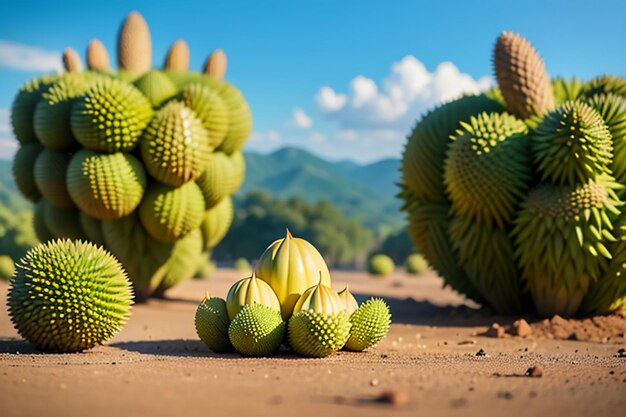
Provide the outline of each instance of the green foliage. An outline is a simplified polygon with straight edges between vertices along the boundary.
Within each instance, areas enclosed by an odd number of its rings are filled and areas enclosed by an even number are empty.
[[[390,275],[395,270],[395,265],[393,261],[389,256],[382,254],[376,254],[369,259],[368,266],[368,272],[373,275],[384,276]]]
[[[405,265],[405,271],[410,274],[415,275],[420,274],[427,271],[429,266],[428,261],[420,254],[412,254],[406,258]]]

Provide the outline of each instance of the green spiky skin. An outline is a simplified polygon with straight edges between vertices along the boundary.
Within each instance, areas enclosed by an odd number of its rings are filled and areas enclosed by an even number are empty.
[[[39,242],[44,243],[50,240],[54,239],[54,237],[48,228],[45,222],[45,207],[49,203],[42,199],[34,205],[33,222],[33,227],[37,238]]]
[[[183,237],[175,242],[166,265],[167,271],[154,294],[158,296],[162,295],[169,289],[192,278],[197,269],[197,262],[192,262],[202,256],[203,239],[202,234],[199,229],[195,229]]]
[[[139,208],[139,216],[144,227],[153,238],[164,243],[173,242],[199,227],[202,222],[205,212],[203,194],[194,182],[189,182],[177,188],[162,184],[154,183],[149,186]]]
[[[422,254],[410,254],[405,261],[405,271],[410,274],[414,275],[423,273],[428,270],[429,265],[427,261]]]
[[[44,219],[46,227],[55,238],[74,239],[85,239],[86,237],[83,232],[80,223],[79,212],[75,207],[67,208],[58,207],[54,205],[46,200],[42,200],[44,203]]]
[[[9,314],[17,332],[42,350],[57,352],[76,352],[91,348],[106,341],[120,330],[129,317],[132,303],[132,289],[121,264],[108,252],[89,243],[57,240],[32,248],[16,266],[16,271],[8,295]]]
[[[530,151],[526,135],[527,129],[523,122],[508,114],[482,113],[471,118],[468,123],[461,122],[461,128],[450,145],[445,163],[444,180],[456,215],[469,221],[488,226],[496,225],[503,229],[512,219],[520,202],[524,197],[532,179]]]
[[[371,257],[368,263],[368,272],[373,275],[384,276],[390,275],[395,270],[395,265],[393,261],[389,256],[382,254],[378,254]]]
[[[127,152],[135,148],[143,131],[152,117],[153,113],[150,103],[138,90],[131,85],[118,80],[106,79],[95,84],[82,96],[78,99],[71,112],[71,127],[73,134],[81,145],[90,150],[109,153],[121,151]]]
[[[171,101],[157,112],[145,131],[140,144],[141,154],[147,170],[154,178],[168,185],[177,186],[198,178],[204,169],[212,149],[207,131],[192,110],[179,101]]]
[[[350,317],[351,328],[349,338],[345,344],[344,349],[354,351],[362,351],[375,345],[385,338],[389,330],[391,322],[391,315],[389,312],[389,308],[383,300],[376,298],[371,298],[362,304]]]
[[[264,305],[254,303],[245,305],[231,322],[228,331],[229,338],[234,348],[243,355],[248,356],[267,356],[277,351],[283,339],[285,328],[280,312]]]
[[[205,211],[203,219],[200,227],[203,237],[203,249],[206,251],[213,248],[224,238],[232,223],[234,216],[234,212],[232,200],[229,196],[223,198],[220,202],[211,208]]]
[[[205,298],[199,305],[195,314],[195,328],[199,337],[207,346],[212,351],[218,353],[232,352],[234,350],[229,338],[229,328],[230,322],[226,310],[226,304],[223,299],[215,297]]]
[[[585,86],[582,81],[575,77],[568,80],[558,77],[552,81],[552,86],[556,104],[560,105],[568,101],[573,101],[579,98],[583,92]]]
[[[325,357],[339,350],[344,346],[350,335],[350,325],[349,314],[345,310],[334,316],[327,316],[308,310],[303,310],[291,317],[288,322],[288,336],[290,345],[295,352],[301,355],[309,357]]]
[[[131,213],[139,206],[145,191],[147,180],[142,163],[132,155],[119,152],[111,154],[101,154],[83,148],[72,157],[67,172],[67,186],[72,200],[81,210],[98,219],[105,220],[118,219]]]
[[[595,78],[588,83],[584,90],[584,94],[590,97],[597,94],[605,94],[612,93],[626,98],[626,78],[612,75],[604,75]]]
[[[146,97],[147,97],[153,107],[158,107],[170,98],[176,95],[178,92],[176,85],[170,80],[168,76],[161,71],[153,69],[140,77],[133,82],[134,86]]]
[[[242,151],[235,151],[230,155],[230,159],[233,167],[233,174],[229,183],[230,186],[229,190],[229,194],[233,194],[238,191],[241,187],[244,181],[246,170],[246,166],[244,157]]]
[[[613,150],[611,135],[600,114],[590,106],[581,101],[575,101],[565,103],[553,111],[549,113],[534,131],[532,137],[532,146],[535,162],[543,180],[563,185],[583,184],[601,174],[610,172]]]
[[[83,232],[88,240],[93,243],[99,246],[107,246],[102,233],[101,220],[91,216],[82,211],[81,210],[79,214],[80,220],[80,224]]]
[[[416,198],[426,202],[441,203],[447,202],[443,179],[444,161],[447,148],[451,141],[450,137],[459,127],[459,121],[467,120],[471,116],[484,112],[497,112],[503,110],[502,106],[496,101],[483,96],[466,96],[437,108],[425,115],[415,127],[409,136],[402,159],[402,170],[403,182]]]
[[[196,181],[201,190],[205,200],[206,208],[208,209],[214,206],[225,197],[232,194],[240,180],[240,173],[236,172],[236,167],[233,163],[233,159],[226,154],[218,151],[210,154],[207,162],[201,175]]]
[[[12,258],[6,255],[0,255],[0,280],[5,281],[9,280],[12,276],[15,270],[15,266]]]
[[[21,87],[13,102],[11,110],[11,123],[15,136],[21,144],[38,142],[34,128],[34,114],[37,103],[41,100],[43,92],[47,90],[52,82],[55,80],[55,76],[43,76],[45,77],[36,78]]]
[[[592,284],[600,278],[601,271],[605,270],[611,255],[607,247],[610,243],[615,241],[612,222],[619,213],[618,208],[621,204],[614,190],[619,187],[608,175],[578,187],[567,187],[548,184],[540,185],[531,191],[516,220],[513,232],[517,248],[516,255],[533,298],[538,312],[546,316],[557,314],[564,316],[571,316],[576,312],[583,298]]]
[[[72,154],[66,151],[56,151],[45,149],[38,156],[34,166],[34,179],[41,194],[53,204],[59,207],[69,208],[75,206],[68,192],[66,181],[66,174]]]
[[[229,123],[229,117],[228,110],[221,97],[216,91],[200,83],[196,83],[188,86],[182,91],[182,100],[186,106],[193,110],[202,123],[208,134],[211,148],[216,148],[220,146],[224,140],[228,131]]]
[[[40,200],[42,196],[36,184],[34,176],[34,166],[38,157],[43,150],[42,146],[37,143],[28,143],[21,146],[16,153],[13,161],[12,170],[16,185],[22,195],[32,202],[36,202]]]

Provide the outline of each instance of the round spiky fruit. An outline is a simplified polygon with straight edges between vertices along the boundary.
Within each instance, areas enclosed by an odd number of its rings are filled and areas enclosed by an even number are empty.
[[[358,309],[358,302],[349,290],[348,284],[346,284],[346,288],[338,293],[339,297],[348,313],[351,314]]]
[[[69,47],[64,50],[62,57],[63,66],[67,72],[79,72],[83,71],[83,65],[79,56],[77,52],[72,48]]]
[[[293,309],[293,313],[294,315],[304,310],[319,313],[325,316],[333,316],[338,314],[339,312],[347,310],[346,306],[338,294],[328,286],[322,283],[321,273],[320,272],[318,284],[309,288],[300,296]]]
[[[427,271],[429,266],[428,262],[422,254],[413,254],[409,255],[405,261],[405,271],[409,274],[414,275],[421,274]]]
[[[176,87],[166,74],[159,70],[154,69],[149,71],[134,81],[133,83],[138,90],[149,100],[153,107],[158,107],[167,100],[177,94],[178,91]]]
[[[109,153],[120,151],[129,151],[135,148],[142,132],[151,118],[153,113],[150,103],[138,90],[128,83],[113,79],[104,79],[94,84],[83,96],[79,97],[72,110],[71,117],[71,127],[74,135],[81,145],[90,150]]]
[[[233,320],[243,306],[255,303],[264,305],[280,313],[280,304],[276,295],[270,286],[264,281],[253,273],[250,277],[239,280],[229,289],[226,299],[229,320]]]
[[[217,49],[211,53],[205,62],[203,70],[204,74],[205,74],[212,78],[219,80],[223,79],[227,69],[227,59],[226,55],[223,50]]]
[[[86,237],[83,232],[80,223],[79,212],[75,207],[65,208],[56,206],[45,199],[41,200],[44,204],[44,219],[46,227],[51,234],[56,238],[71,239],[85,239]]]
[[[376,254],[369,259],[368,264],[368,271],[371,275],[383,277],[392,274],[395,268],[395,265],[393,261],[389,256],[382,254]]]
[[[552,81],[552,85],[556,104],[560,105],[568,101],[573,101],[579,98],[583,92],[584,87],[584,83],[580,80],[578,78],[574,77],[568,80],[558,77]]]
[[[9,314],[16,329],[21,335],[42,350],[57,352],[75,352],[91,348],[106,341],[120,330],[129,317],[132,303],[132,289],[121,264],[108,252],[89,243],[57,240],[36,246],[16,266],[16,270],[8,295]]]
[[[48,149],[44,149],[38,156],[34,166],[34,177],[37,187],[43,196],[56,206],[67,208],[74,207],[74,204],[68,192],[66,181],[66,174],[70,161],[72,157],[72,153],[65,151],[56,151]]]
[[[121,27],[118,36],[118,48],[117,50],[119,67],[132,74],[142,74],[150,70],[152,66],[152,47],[150,31],[146,22],[142,15],[136,12],[130,12]]]
[[[575,187],[544,184],[533,189],[523,204],[512,233],[517,247],[516,256],[534,300],[537,310],[541,315],[550,316],[554,314],[570,316],[576,313],[584,295],[588,292],[590,286],[599,279],[601,271],[605,270],[611,255],[606,246],[615,241],[612,221],[619,213],[618,206],[622,205],[614,190],[621,187],[610,177],[606,175],[597,179]]]
[[[79,214],[80,218],[80,224],[83,231],[87,239],[91,242],[99,246],[106,246],[106,242],[102,233],[101,220],[91,216],[82,211],[81,210]]]
[[[202,255],[203,238],[199,229],[195,229],[175,242],[167,260],[165,271],[159,286],[155,292],[155,295],[159,296],[163,295],[165,291],[185,281],[192,279],[197,267],[198,260]]]
[[[37,143],[28,143],[21,146],[16,153],[12,165],[13,176],[18,189],[24,197],[33,202],[37,202],[42,196],[35,181],[34,174],[34,166],[38,157],[43,150],[42,146]]]
[[[387,336],[391,322],[391,315],[389,312],[389,308],[383,300],[378,298],[371,298],[364,303],[351,315],[350,320],[351,325],[350,332],[350,336],[343,348],[353,351],[362,351],[377,344]]]
[[[626,78],[612,75],[604,75],[595,78],[589,82],[585,89],[584,94],[590,97],[597,94],[603,94],[612,93],[626,98]]]
[[[45,77],[36,78],[28,82],[21,87],[13,102],[11,110],[11,123],[15,136],[21,144],[37,142],[37,139],[34,128],[34,116],[36,105],[42,98],[42,93],[46,91],[55,79],[53,76],[43,76]]]
[[[44,199],[40,199],[34,206],[33,221],[33,227],[37,238],[42,244],[50,240],[54,239],[54,237],[48,228],[45,222],[45,208],[48,203]]]
[[[92,39],[89,44],[86,53],[86,57],[87,65],[90,70],[100,71],[104,71],[106,72],[111,70],[110,65],[110,61],[108,53],[106,49],[100,40],[96,39]]]
[[[182,93],[182,100],[186,106],[193,110],[196,115],[201,121],[208,134],[211,147],[216,148],[221,145],[225,137],[229,127],[229,116],[227,107],[221,97],[216,91],[205,85],[200,83],[195,83],[187,86]]]
[[[9,280],[12,276],[15,270],[14,262],[10,256],[4,255],[0,255],[0,280],[5,281]]]
[[[147,181],[142,163],[132,155],[119,152],[111,154],[101,154],[83,148],[73,156],[67,170],[67,185],[71,198],[78,207],[89,215],[102,220],[111,220],[123,217],[131,213],[139,206],[145,191]]]
[[[510,222],[516,211],[519,201],[524,198],[532,178],[530,150],[526,135],[527,129],[523,122],[508,114],[484,113],[471,118],[468,123],[461,122],[461,128],[449,147],[445,163],[444,180],[451,200],[454,213],[467,220],[490,226],[496,223],[501,229]]]
[[[179,101],[171,101],[157,112],[145,131],[140,144],[142,158],[149,173],[158,180],[168,185],[177,186],[199,177],[206,165],[212,150],[206,129],[202,126],[202,122],[195,116],[194,112]]]
[[[234,159],[226,154],[218,151],[208,155],[208,159],[200,176],[196,181],[203,194],[207,208],[211,208],[224,198],[235,191],[243,175],[237,171],[237,166],[233,163]]]
[[[149,186],[139,208],[139,214],[142,224],[150,235],[155,239],[162,242],[173,242],[189,233],[200,226],[205,210],[202,194],[198,186],[193,182],[189,182],[177,188],[162,184],[154,183]]]
[[[499,37],[495,47],[493,62],[496,77],[509,111],[520,118],[525,119],[545,113],[554,107],[554,100],[551,82],[544,63],[538,53],[527,40],[517,34],[506,32]]]
[[[203,248],[205,251],[213,248],[224,238],[232,223],[234,216],[234,212],[232,200],[233,199],[229,196],[223,198],[220,202],[211,208],[205,211],[203,219],[200,228],[203,235]]]
[[[264,305],[255,303],[245,305],[230,324],[228,332],[229,338],[234,348],[243,355],[248,356],[265,356],[273,353],[277,351],[283,339],[285,327],[284,323],[279,312]]]
[[[542,175],[542,179],[563,185],[583,184],[601,174],[610,172],[613,150],[611,135],[600,114],[581,100],[572,102],[567,102],[555,110],[549,113],[534,131],[532,135],[532,146],[535,162]]]
[[[189,66],[190,56],[189,48],[186,42],[182,39],[178,39],[177,41],[173,43],[168,52],[165,61],[164,65],[164,69],[175,73],[179,73],[186,74],[188,70]]]
[[[350,324],[348,311],[344,310],[333,316],[326,316],[320,313],[310,310],[302,310],[290,318],[288,322],[288,336],[290,345],[295,352],[304,356],[313,357],[325,357],[341,349],[345,344],[350,334]]]
[[[207,293],[205,297],[199,305],[195,314],[195,325],[196,331],[199,337],[207,346],[212,351],[218,353],[230,352],[234,349],[229,338],[229,329],[230,321],[227,313],[225,301],[222,298],[212,297]]]

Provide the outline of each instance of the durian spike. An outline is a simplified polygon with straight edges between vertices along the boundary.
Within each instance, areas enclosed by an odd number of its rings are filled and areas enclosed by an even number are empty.
[[[138,74],[144,73],[150,70],[152,66],[152,49],[150,32],[147,24],[142,15],[137,12],[131,12],[124,21],[120,29],[118,37],[118,47],[117,54],[119,67],[131,73]]]
[[[289,229],[287,227],[286,230],[286,238],[291,239],[293,239],[293,237]]]
[[[62,58],[64,67],[67,72],[81,72],[83,69],[83,65],[77,52],[69,47],[64,50]]]
[[[96,39],[92,39],[89,44],[87,49],[86,54],[87,67],[91,70],[99,70],[106,71],[110,69],[110,61],[108,53],[106,49],[100,40]]]
[[[179,39],[173,43],[168,52],[164,64],[164,69],[174,72],[187,72],[189,68],[190,56],[189,48],[187,43],[183,39]]]
[[[202,301],[209,300],[211,297],[210,292],[207,290],[205,293],[204,297]]]
[[[217,49],[212,52],[205,62],[203,70],[204,74],[216,79],[220,80],[224,78],[227,68],[227,58],[225,53],[221,49]]]

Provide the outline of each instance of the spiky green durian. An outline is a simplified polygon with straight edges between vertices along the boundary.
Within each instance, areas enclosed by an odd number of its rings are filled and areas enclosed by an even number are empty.
[[[382,254],[376,254],[369,259],[368,264],[368,271],[371,275],[382,276],[387,276],[391,274],[395,270],[395,265],[393,261],[389,256]]]
[[[173,242],[199,227],[203,219],[205,211],[202,193],[195,182],[188,182],[179,187],[172,187],[164,184],[154,183],[149,186],[139,207],[139,216],[144,227],[153,238],[164,243]]]
[[[236,171],[236,167],[231,157],[224,153],[218,151],[209,155],[203,171],[196,181],[201,190],[204,197],[207,209],[214,206],[225,197],[231,194],[236,187],[240,180],[241,175]]]
[[[206,129],[202,126],[202,122],[195,116],[194,112],[179,101],[174,100],[169,102],[160,110],[156,114],[145,130],[144,135],[140,143],[141,154],[147,170],[156,179],[168,185],[177,186],[198,178],[204,169],[212,149]]]
[[[164,72],[177,87],[179,90],[183,90],[186,87],[194,83],[204,83],[206,77],[202,73],[195,71],[178,72],[173,70],[166,70]]]
[[[0,280],[5,281],[9,280],[12,276],[15,270],[14,262],[10,256],[4,255],[0,255]]]
[[[377,344],[387,336],[391,322],[391,315],[389,312],[389,308],[385,302],[379,298],[371,298],[365,302],[351,315],[350,320],[351,325],[350,336],[343,348],[353,351],[362,351]]]
[[[15,154],[12,167],[13,176],[18,189],[24,197],[33,202],[37,202],[42,196],[36,184],[34,176],[34,166],[38,157],[43,150],[42,146],[38,143],[28,143],[21,146]]]
[[[67,151],[56,151],[48,149],[44,149],[38,156],[33,169],[35,182],[41,194],[53,204],[59,207],[69,208],[75,206],[68,192],[66,181],[66,174],[70,160],[72,157],[72,153]]]
[[[111,154],[101,154],[83,148],[73,156],[67,170],[67,185],[71,198],[77,206],[91,216],[103,220],[111,220],[120,218],[131,213],[139,206],[145,191],[147,180],[142,163],[132,155],[119,152]]]
[[[581,100],[567,102],[545,116],[543,120],[531,135],[534,160],[543,179],[563,185],[583,184],[601,174],[609,172],[613,154],[611,135],[600,114]]]
[[[244,181],[246,170],[246,166],[244,157],[242,151],[236,151],[231,153],[230,157],[233,167],[233,174],[229,182],[230,188],[230,194],[233,194],[239,190],[242,185]]]
[[[228,231],[232,223],[234,216],[234,212],[232,200],[231,196],[226,196],[221,201],[211,208],[205,211],[203,219],[200,227],[203,237],[203,246],[204,250],[209,250],[215,247],[224,237]]]
[[[245,305],[232,321],[230,324],[228,332],[229,338],[234,348],[243,355],[248,356],[265,356],[277,351],[282,341],[284,335],[285,325],[282,320],[280,312],[261,304],[255,303]]]
[[[159,107],[164,102],[178,93],[178,89],[169,78],[169,77],[159,70],[153,69],[144,74],[133,82],[134,86],[149,100],[153,107]]]
[[[222,298],[212,297],[208,293],[199,305],[195,314],[195,325],[196,331],[199,337],[207,346],[212,351],[218,353],[230,352],[234,349],[229,338],[229,329],[230,321],[227,314],[226,303]]]
[[[80,224],[83,232],[88,240],[93,243],[99,246],[107,246],[102,233],[101,220],[91,216],[81,210],[79,214],[80,218]]]
[[[37,142],[37,139],[34,128],[34,114],[37,103],[42,99],[42,93],[45,92],[56,78],[55,76],[44,76],[32,80],[26,83],[21,87],[12,104],[11,113],[11,123],[15,136],[21,144]]]
[[[345,344],[350,334],[350,325],[348,312],[344,310],[333,316],[327,316],[311,310],[302,310],[290,318],[288,322],[288,336],[290,345],[295,352],[304,356],[313,357],[325,357],[341,349]]]
[[[200,230],[196,228],[183,237],[175,241],[174,245],[166,264],[166,271],[155,293],[157,295],[161,295],[169,289],[185,281],[192,279],[197,269],[197,260],[202,256],[203,238]]]
[[[502,228],[510,222],[516,211],[519,201],[523,199],[532,179],[531,160],[529,145],[526,135],[527,129],[523,122],[508,114],[482,113],[476,117],[471,117],[468,122],[461,122],[461,128],[457,133],[446,154],[444,179],[452,204],[452,209],[456,215],[489,227],[495,224]]]
[[[33,219],[33,227],[36,237],[42,244],[50,240],[54,239],[54,237],[48,228],[45,222],[45,208],[48,203],[44,199],[40,199],[34,206]]]
[[[443,105],[427,113],[415,127],[408,138],[402,160],[402,174],[404,183],[418,199],[435,203],[445,203],[447,199],[443,180],[444,162],[446,151],[451,141],[450,137],[459,127],[459,122],[467,119],[482,112],[497,112],[503,110],[502,106],[496,101],[484,96],[467,96]]]
[[[181,97],[186,106],[193,110],[202,123],[208,134],[211,147],[216,148],[221,145],[227,133],[229,126],[229,117],[228,110],[221,97],[216,91],[207,86],[200,83],[195,83],[187,86],[183,91]]]
[[[415,253],[408,256],[405,261],[405,270],[408,274],[415,275],[420,274],[428,270],[429,266],[428,261],[424,257],[424,256],[420,254]]]
[[[42,350],[58,352],[75,352],[91,348],[106,341],[120,330],[129,317],[132,303],[132,290],[122,265],[108,252],[89,243],[57,240],[32,248],[17,265],[8,295],[9,314],[18,333]]]
[[[539,185],[531,191],[515,221],[515,227],[512,233],[515,239],[516,249],[516,256],[539,313],[546,316],[557,314],[567,317],[575,314],[585,294],[606,268],[611,255],[606,246],[615,241],[612,221],[619,213],[618,206],[622,205],[614,191],[620,187],[608,174],[597,179],[575,187],[546,184]]]
[[[110,153],[120,151],[129,151],[135,148],[143,131],[152,117],[153,113],[150,103],[139,91],[130,84],[114,79],[102,79],[89,88],[86,93],[77,99],[71,113],[71,129],[78,142],[86,148],[94,151]]]
[[[86,237],[82,230],[80,223],[79,212],[75,207],[65,208],[56,206],[45,199],[41,200],[44,204],[44,219],[46,227],[51,234],[56,238],[71,239],[85,239]]]
[[[626,78],[612,75],[604,75],[595,78],[589,82],[584,90],[584,94],[590,97],[597,94],[603,94],[612,93],[626,98]]]
[[[569,101],[573,101],[579,98],[583,92],[584,87],[584,83],[580,80],[578,78],[574,77],[568,80],[561,77],[557,77],[556,79],[552,80],[552,84],[555,100],[556,105],[559,105],[565,102]]]
[[[276,295],[270,286],[266,282],[259,278],[253,272],[251,276],[240,280],[233,284],[229,290],[226,299],[229,320],[233,320],[242,308],[246,305],[255,303],[264,305],[276,311],[280,312],[280,303]]]
[[[348,284],[346,284],[346,288],[338,293],[339,297],[348,313],[351,314],[358,309],[358,302],[349,290]]]

